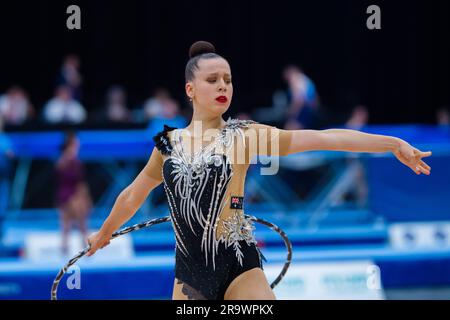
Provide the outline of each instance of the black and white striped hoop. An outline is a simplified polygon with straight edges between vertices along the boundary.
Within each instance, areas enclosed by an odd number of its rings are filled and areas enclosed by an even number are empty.
[[[281,271],[275,280],[270,285],[272,289],[280,282],[285,275],[290,265],[292,257],[292,246],[290,241],[285,233],[277,226],[269,222],[259,218],[252,216],[246,215],[246,218],[250,220],[267,226],[278,233],[282,238],[284,242],[287,249],[287,257],[283,267]],[[51,292],[51,300],[57,300],[57,291],[60,281],[69,268],[73,265],[90,250],[90,245],[89,245],[72,258],[58,273],[52,285]],[[112,234],[111,240],[125,234],[148,227],[158,224],[170,221],[170,216],[165,216],[167,217],[158,218],[150,220],[146,222],[127,227]]]

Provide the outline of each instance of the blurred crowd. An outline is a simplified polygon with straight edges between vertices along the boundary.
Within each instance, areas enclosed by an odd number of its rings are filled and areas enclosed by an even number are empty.
[[[18,127],[33,122],[52,124],[82,124],[88,122],[107,124],[118,124],[149,123],[155,120],[159,123],[169,121],[173,124],[183,126],[187,122],[191,109],[175,100],[168,89],[163,87],[155,88],[149,96],[136,106],[130,106],[127,95],[127,90],[123,85],[115,84],[109,87],[104,94],[104,102],[99,108],[87,109],[83,104],[83,77],[80,70],[81,62],[79,57],[74,54],[68,54],[63,60],[56,77],[52,96],[42,106],[38,107],[32,103],[26,89],[13,85],[2,94],[0,92],[0,131],[5,126],[11,126]],[[311,128],[318,129],[329,123],[326,110],[321,103],[319,94],[316,84],[302,69],[295,65],[288,65],[279,73],[285,84],[285,89],[273,91],[271,107],[255,107],[251,114],[247,113],[238,114],[237,118],[251,118],[257,121],[274,125],[287,129],[306,129]],[[333,126],[340,125],[355,129],[360,129],[369,122],[369,108],[364,105],[356,105],[347,107],[342,113],[347,113],[342,123],[331,122]],[[436,113],[436,123],[449,124],[450,113],[448,108],[443,107]]]
[[[117,124],[136,123],[146,123],[152,120],[169,120],[184,123],[184,117],[181,112],[180,105],[171,95],[167,88],[156,88],[151,96],[144,101],[137,107],[131,108],[128,102],[126,89],[120,85],[113,85],[106,91],[103,105],[99,108],[91,110],[83,106],[83,79],[80,69],[81,62],[77,55],[71,54],[64,58],[56,79],[53,94],[39,109],[33,104],[26,90],[19,86],[13,85],[2,94],[0,92],[0,128],[7,126],[21,126],[31,122],[37,122],[45,124],[60,124],[75,125],[85,123],[89,121],[97,123]]]

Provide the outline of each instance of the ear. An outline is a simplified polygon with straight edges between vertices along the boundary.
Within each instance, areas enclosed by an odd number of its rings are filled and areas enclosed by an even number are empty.
[[[187,82],[185,85],[185,90],[188,97],[188,98],[193,99],[194,95],[194,90],[193,83],[191,82]]]

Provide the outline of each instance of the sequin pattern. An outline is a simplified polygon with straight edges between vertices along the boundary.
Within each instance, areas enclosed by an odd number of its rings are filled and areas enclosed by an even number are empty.
[[[245,240],[249,244],[256,243],[253,234],[254,227],[244,216],[242,212],[235,211],[234,215],[225,220],[220,219],[221,213],[229,200],[226,196],[228,186],[233,174],[233,167],[229,160],[229,153],[232,147],[234,137],[242,138],[245,144],[244,128],[245,130],[252,121],[233,120],[229,119],[212,143],[194,153],[187,153],[184,149],[180,130],[174,130],[167,158],[163,167],[164,187],[169,203],[177,246],[183,255],[188,256],[190,243],[185,243],[187,238],[183,233],[190,232],[198,239],[206,264],[211,263],[214,270],[220,242],[224,243],[226,248],[232,247],[241,266],[243,257],[239,241]],[[217,231],[220,223],[222,227],[222,233],[218,236]],[[218,149],[223,151],[220,153],[216,153]],[[182,226],[188,226],[184,230]]]

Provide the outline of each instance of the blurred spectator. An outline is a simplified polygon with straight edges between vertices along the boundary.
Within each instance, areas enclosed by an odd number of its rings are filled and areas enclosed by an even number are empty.
[[[349,129],[359,130],[366,125],[367,125],[369,115],[367,107],[363,105],[359,105],[354,108],[350,117],[347,121],[345,126]]]
[[[62,153],[56,164],[56,171],[57,185],[56,204],[59,210],[62,233],[62,250],[63,254],[68,254],[68,237],[73,223],[77,224],[83,238],[82,246],[85,247],[87,236],[87,220],[92,206],[92,202],[87,184],[85,180],[85,171],[83,163],[78,159],[79,147],[79,140],[73,132],[66,133],[64,142],[61,149]]]
[[[441,126],[450,126],[450,112],[448,108],[443,107],[438,110],[436,115],[437,119],[437,124]]]
[[[57,88],[54,98],[50,99],[44,107],[43,115],[45,120],[50,123],[79,123],[83,122],[86,118],[86,112],[83,106],[78,102],[72,98],[70,89],[66,86],[61,86]]]
[[[79,70],[80,66],[80,60],[78,56],[74,54],[70,54],[65,57],[58,76],[57,82],[57,86],[67,86],[71,93],[72,98],[80,102],[82,97],[81,87],[82,81],[82,77]]]
[[[107,91],[106,101],[106,105],[105,109],[107,121],[112,122],[120,122],[125,123],[130,121],[130,112],[127,106],[126,97],[126,93],[124,89],[120,86],[113,86]]]
[[[288,105],[287,93],[283,90],[276,90],[272,95],[272,105],[267,107],[257,107],[252,114],[252,119],[258,122],[268,124],[279,127],[283,126],[285,124],[287,115]]]
[[[287,112],[287,118],[286,129],[294,129],[309,128],[313,127],[316,114],[318,110],[319,100],[315,85],[309,77],[303,73],[301,69],[296,66],[290,65],[283,70],[283,78],[286,82],[288,86],[288,96],[289,104]]]
[[[29,101],[26,92],[21,88],[16,86],[12,86],[4,95],[0,96],[0,120],[3,124],[10,125],[21,125],[23,124],[34,116],[34,109]]]
[[[165,88],[160,88],[155,91],[154,96],[147,100],[144,104],[143,110],[145,119],[150,122],[147,128],[151,136],[162,130],[164,124],[174,127],[180,128],[186,126],[186,119],[182,116],[177,102],[171,98],[169,93]]]
[[[149,98],[144,104],[143,111],[144,109],[144,114],[147,120],[150,120],[155,118],[160,119],[173,119],[179,115],[179,107],[176,101],[171,98],[170,93],[166,89],[162,88],[158,88],[154,93],[153,97]]]
[[[367,206],[368,196],[368,185],[366,177],[364,164],[361,158],[356,158],[351,156],[347,158],[347,169],[351,173],[352,179],[348,180],[351,182],[347,187],[345,191],[341,196],[341,201],[353,201],[361,210]],[[360,130],[369,123],[369,112],[367,107],[363,105],[357,105],[352,111],[350,117],[346,122],[344,128],[355,130]]]

